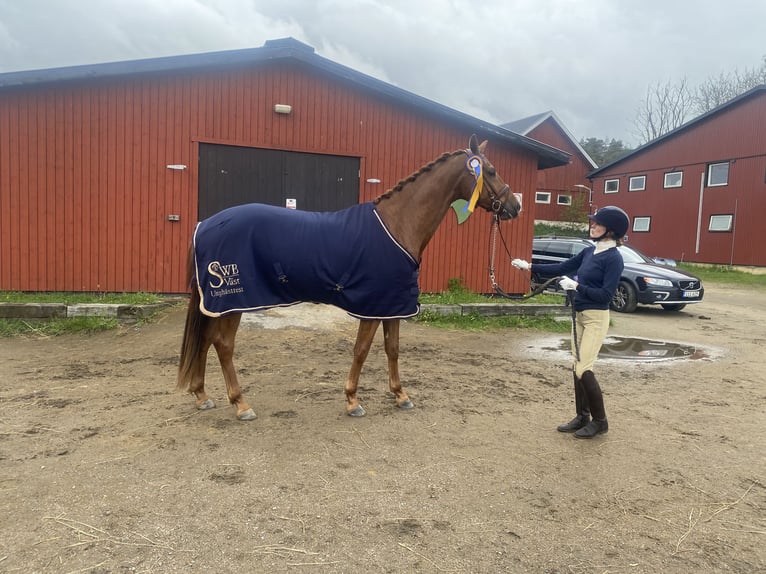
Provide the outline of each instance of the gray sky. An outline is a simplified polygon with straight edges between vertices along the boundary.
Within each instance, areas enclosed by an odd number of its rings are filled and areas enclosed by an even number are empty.
[[[634,125],[636,111],[650,85],[687,78],[690,87],[724,72],[757,68],[766,52],[766,0],[474,0],[117,0],[0,0],[0,72],[46,68],[263,46],[266,40],[291,36],[314,47],[319,55],[481,119],[500,124],[552,109],[576,138],[620,139],[630,146],[638,143]]]

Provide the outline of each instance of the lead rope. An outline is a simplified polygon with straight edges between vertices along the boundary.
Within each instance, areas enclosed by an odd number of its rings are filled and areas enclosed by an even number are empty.
[[[515,300],[524,300],[540,294],[551,284],[556,281],[561,279],[561,277],[554,277],[541,284],[537,285],[529,294],[523,295],[515,295],[506,293],[497,283],[495,273],[495,262],[497,239],[499,228],[498,216],[496,214],[493,219],[491,238],[490,260],[489,267],[489,275],[492,288],[496,293],[505,298]],[[511,257],[510,253],[504,240],[503,241],[507,255]]]
[[[489,273],[490,281],[493,289],[496,293],[505,298],[515,300],[525,300],[540,294],[552,283],[561,279],[561,276],[554,277],[536,286],[528,295],[514,295],[506,293],[498,284],[496,280],[495,269],[495,261],[497,241],[497,236],[499,232],[499,217],[496,213],[493,217],[490,254]],[[577,337],[576,318],[576,312],[574,304],[574,298],[575,294],[573,290],[567,290],[566,295],[567,301],[571,308],[572,328],[572,337],[574,346],[576,361],[580,362],[580,357],[579,342]],[[503,242],[507,255],[512,258],[510,253],[501,234],[501,238]]]
[[[575,292],[574,290],[567,290],[566,293],[567,298],[571,307],[572,329],[572,336],[575,352],[576,361],[579,363],[580,361],[580,354],[579,343],[577,335],[577,327],[576,312],[574,304]]]

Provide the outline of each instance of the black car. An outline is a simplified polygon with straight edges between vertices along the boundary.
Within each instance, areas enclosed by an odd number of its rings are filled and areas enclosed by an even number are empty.
[[[700,279],[679,269],[657,263],[636,249],[627,245],[623,245],[618,248],[624,260],[624,271],[611,304],[611,309],[620,312],[633,312],[639,304],[659,304],[667,311],[679,311],[688,304],[702,302],[704,290]],[[591,240],[573,237],[534,237],[532,263],[556,263],[570,258],[589,246],[594,245]],[[533,284],[541,284],[552,277],[535,273],[532,277]]]

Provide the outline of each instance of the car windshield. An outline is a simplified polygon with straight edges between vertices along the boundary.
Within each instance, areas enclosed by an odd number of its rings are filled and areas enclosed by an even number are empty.
[[[623,245],[618,248],[622,256],[625,263],[653,263],[653,261],[634,248]]]

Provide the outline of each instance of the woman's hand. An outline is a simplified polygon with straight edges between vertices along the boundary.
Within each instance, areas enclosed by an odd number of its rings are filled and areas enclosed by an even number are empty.
[[[565,290],[577,290],[578,282],[568,277],[564,276],[559,283],[560,287]]]
[[[525,260],[521,259],[512,259],[511,264],[515,267],[522,270],[529,270],[531,266],[530,263]]]

